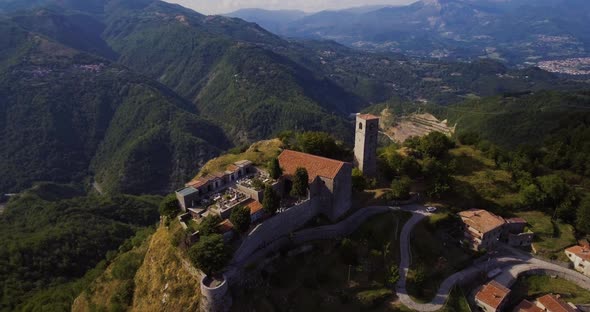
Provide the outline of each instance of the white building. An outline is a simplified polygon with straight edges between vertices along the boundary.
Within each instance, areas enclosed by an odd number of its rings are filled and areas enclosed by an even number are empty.
[[[580,246],[574,246],[565,250],[565,253],[569,259],[573,262],[575,270],[580,272],[587,276],[590,276],[590,250],[588,247]]]

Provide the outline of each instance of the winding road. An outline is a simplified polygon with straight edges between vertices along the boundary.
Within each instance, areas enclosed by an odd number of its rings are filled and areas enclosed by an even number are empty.
[[[429,303],[419,303],[413,300],[407,291],[406,284],[408,272],[411,265],[411,235],[414,228],[418,223],[430,215],[422,205],[410,205],[399,208],[391,208],[410,212],[414,215],[403,227],[400,240],[400,251],[401,255],[400,268],[400,278],[396,286],[396,292],[401,303],[411,309],[424,312],[431,312],[440,310],[445,304],[452,289],[456,285],[473,279],[483,272],[488,272],[499,267],[504,272],[494,279],[509,288],[515,282],[519,275],[529,272],[540,274],[547,274],[556,275],[571,281],[582,287],[590,290],[590,278],[572,270],[533,257],[529,254],[509,247],[501,247],[501,252],[485,261],[476,264],[452,275],[443,281],[434,299]]]

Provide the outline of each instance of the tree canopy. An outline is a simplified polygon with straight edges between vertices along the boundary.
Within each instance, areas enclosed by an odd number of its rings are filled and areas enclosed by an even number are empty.
[[[291,196],[301,198],[307,196],[309,184],[309,178],[307,170],[305,168],[299,167],[296,171],[293,177],[292,186],[291,193],[290,191]]]
[[[205,273],[210,276],[223,269],[227,264],[230,259],[230,253],[227,246],[225,244],[222,236],[218,234],[212,234],[201,238],[197,243],[191,246],[188,253],[193,265]]]
[[[277,212],[277,211],[280,207],[280,197],[277,193],[271,186],[267,185],[265,188],[263,195],[263,203],[262,201],[263,208],[265,212],[272,215],[273,214]]]
[[[159,206],[159,209],[160,215],[165,216],[170,218],[174,218],[180,211],[180,207],[177,199],[175,195],[176,194],[169,194],[162,200]]]
[[[275,179],[275,180],[281,177],[283,173],[283,171],[280,165],[278,158],[275,157],[269,162],[268,167],[271,178]]]
[[[246,232],[249,228],[251,222],[250,209],[246,207],[242,206],[234,207],[229,218],[235,229],[240,233]]]
[[[217,232],[217,228],[218,226],[222,221],[221,217],[215,214],[211,214],[207,216],[203,218],[203,219],[199,225],[198,229],[201,236],[205,236],[213,234]]]

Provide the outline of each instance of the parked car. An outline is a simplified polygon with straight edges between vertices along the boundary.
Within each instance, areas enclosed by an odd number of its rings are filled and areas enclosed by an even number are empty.
[[[435,207],[430,206],[426,208],[426,211],[430,213],[433,213],[437,211],[437,208]]]

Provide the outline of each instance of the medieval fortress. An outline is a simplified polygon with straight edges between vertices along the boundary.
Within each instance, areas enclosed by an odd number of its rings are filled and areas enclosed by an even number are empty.
[[[321,214],[336,224],[346,218],[351,211],[352,177],[353,166],[357,167],[369,178],[377,175],[377,148],[379,124],[379,118],[372,115],[356,115],[355,131],[354,164],[285,149],[277,158],[284,175],[277,179],[273,179],[263,170],[255,167],[252,162],[245,160],[229,165],[224,172],[216,172],[189,182],[175,193],[184,213],[179,218],[186,229],[186,221],[191,218],[198,219],[211,214],[219,214],[224,220],[217,228],[227,241],[233,240],[233,227],[228,219],[232,209],[241,205],[250,209],[252,226],[248,234],[235,252],[230,263],[224,271],[223,280],[216,280],[208,276],[203,277],[201,284],[202,301],[201,311],[227,311],[231,306],[230,286],[239,284],[243,268],[256,263],[287,245],[297,243],[293,240],[294,232],[301,230],[308,221]],[[307,199],[287,200],[296,168],[306,168],[309,179],[309,189]],[[266,214],[262,208],[263,192],[255,181],[260,181],[272,187],[283,199],[279,211],[271,216]],[[344,226],[356,227],[358,222],[342,222]],[[193,233],[190,240],[198,241],[198,233]]]

